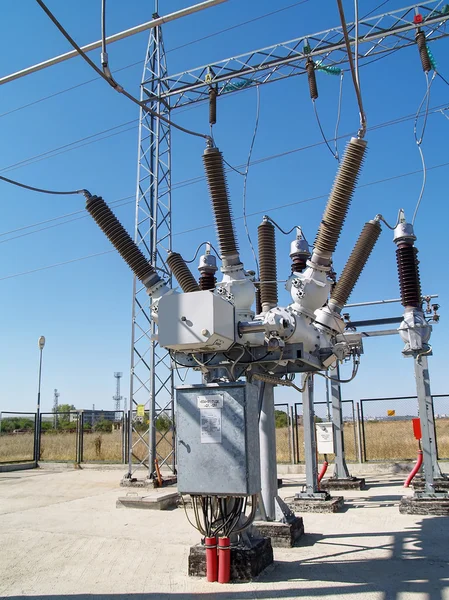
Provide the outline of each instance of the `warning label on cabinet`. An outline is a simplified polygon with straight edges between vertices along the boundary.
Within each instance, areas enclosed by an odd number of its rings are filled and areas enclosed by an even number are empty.
[[[222,410],[219,408],[206,408],[200,410],[201,443],[222,443]]]

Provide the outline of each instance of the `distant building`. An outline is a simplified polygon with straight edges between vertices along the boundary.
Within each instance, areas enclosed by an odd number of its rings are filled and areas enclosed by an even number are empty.
[[[70,413],[70,421],[76,421],[78,413],[83,413],[83,420],[85,424],[93,425],[101,420],[105,420],[113,422],[121,421],[116,419],[117,411],[107,410],[97,410],[93,411],[92,409],[77,409]],[[123,413],[119,413],[120,416]]]

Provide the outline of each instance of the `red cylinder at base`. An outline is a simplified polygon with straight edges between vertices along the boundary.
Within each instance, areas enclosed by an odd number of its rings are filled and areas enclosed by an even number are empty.
[[[231,551],[230,546],[230,537],[220,537],[218,540],[218,583],[229,583],[230,579]]]
[[[217,541],[216,537],[205,537],[206,561],[206,576],[208,582],[217,582],[218,567],[217,546]]]

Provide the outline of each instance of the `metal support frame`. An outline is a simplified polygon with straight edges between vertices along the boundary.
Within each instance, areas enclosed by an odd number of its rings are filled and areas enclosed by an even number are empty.
[[[175,472],[174,419],[174,380],[169,352],[159,346],[156,338],[158,325],[151,319],[149,299],[145,289],[135,278],[133,289],[131,374],[130,389],[130,426],[128,463],[128,478],[138,466],[144,465],[148,470],[148,476],[153,477],[155,460],[157,459],[160,467],[165,466]],[[142,110],[140,116],[138,179],[136,203],[135,242],[155,267],[161,277],[171,286],[171,275],[166,263],[167,252],[171,249],[172,240],[171,221],[171,135],[170,126],[160,119]],[[164,91],[163,78],[167,76],[166,60],[161,27],[151,29],[141,88],[141,97],[152,109],[166,118],[170,117],[170,102],[160,101]],[[139,405],[144,405],[149,422],[146,434],[138,433],[133,425],[133,411]],[[156,432],[156,422],[162,414],[169,423],[169,430]],[[146,448],[145,455],[138,457],[134,450],[137,444]]]
[[[333,67],[347,63],[347,55],[342,27],[335,27],[328,30],[294,39],[179,73],[165,78],[163,82],[165,87],[164,98],[172,97],[172,107],[175,108],[200,101],[208,100],[209,87],[212,82],[218,86],[218,95],[222,95],[304,73],[307,58],[321,59],[326,67]],[[440,10],[443,6],[441,0],[432,0],[361,20],[358,25],[359,61],[361,65],[383,54],[390,54],[398,50],[415,44],[414,36],[418,27],[424,32],[429,42],[449,35],[443,28],[445,21],[449,19],[449,10]],[[348,25],[351,45],[355,44],[355,27],[353,23]],[[414,21],[416,7],[424,19],[418,26]]]
[[[314,377],[311,373],[304,376],[307,379],[302,396],[303,412],[304,447],[305,449],[305,460],[306,480],[305,491],[297,495],[298,498],[305,499],[309,498],[314,499],[325,499],[329,494],[319,491],[318,476],[317,449],[316,432],[315,428],[314,395]]]
[[[415,376],[418,399],[418,407],[421,426],[424,474],[424,492],[418,494],[422,497],[430,496],[435,497],[434,479],[443,477],[442,476],[437,460],[437,455],[435,441],[435,430],[433,408],[433,402],[430,387],[430,381],[427,356],[421,355],[414,356],[414,364]]]
[[[346,478],[350,478],[350,476],[345,458],[344,445],[343,417],[342,413],[341,394],[341,386],[338,380],[340,379],[340,372],[338,363],[336,369],[331,378],[332,414],[332,418],[334,439],[334,453],[335,457],[334,462],[334,469],[333,478],[339,479]]]
[[[274,386],[267,383],[261,382],[259,387],[262,398],[259,422],[260,463],[261,481],[261,493],[267,519],[273,521],[276,517],[276,513],[277,479],[276,442],[275,419],[274,394]]]

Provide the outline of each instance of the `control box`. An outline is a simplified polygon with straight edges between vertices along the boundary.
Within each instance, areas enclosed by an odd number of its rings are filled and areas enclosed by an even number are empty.
[[[176,389],[177,410],[176,414],[178,479],[178,490],[182,493],[209,495],[235,495],[240,496],[256,494],[261,489],[260,476],[258,414],[258,389],[256,385],[242,382],[181,386]]]
[[[234,306],[227,300],[209,291],[205,290],[196,292],[167,294],[161,297],[158,303],[158,339],[161,346],[169,349],[187,352],[195,352],[226,351],[234,344],[235,332]]]

